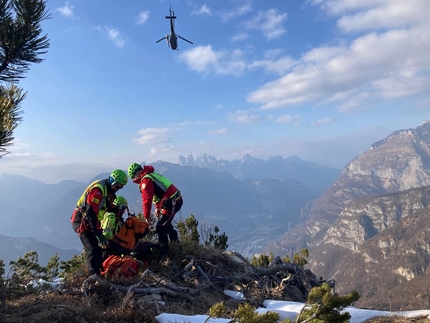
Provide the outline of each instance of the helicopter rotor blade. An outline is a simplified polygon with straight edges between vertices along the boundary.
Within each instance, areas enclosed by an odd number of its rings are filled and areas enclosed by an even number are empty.
[[[192,42],[184,38],[177,34],[175,35],[177,36],[183,40],[191,44],[194,44]]]
[[[166,37],[165,35],[164,37],[156,41],[156,43],[157,43],[167,38]]]

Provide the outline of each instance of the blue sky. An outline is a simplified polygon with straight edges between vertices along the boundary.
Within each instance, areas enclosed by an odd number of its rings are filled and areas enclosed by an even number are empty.
[[[198,156],[204,153],[229,160],[243,157],[247,153],[260,158],[295,155],[307,160],[340,168],[375,142],[399,129],[415,127],[429,117],[430,23],[430,0],[333,0],[283,1],[214,0],[128,1],[98,0],[49,0],[48,6],[53,18],[43,23],[44,31],[48,33],[51,45],[41,64],[33,65],[20,85],[29,93],[23,104],[24,120],[15,132],[15,144],[0,162],[0,173],[15,173],[52,183],[66,179],[87,180],[103,171],[126,167],[132,162],[176,161],[179,154]],[[169,32],[168,10],[171,3],[177,17],[175,29],[178,34],[192,41],[193,45],[179,39],[179,51],[171,50],[164,41],[154,43]]]

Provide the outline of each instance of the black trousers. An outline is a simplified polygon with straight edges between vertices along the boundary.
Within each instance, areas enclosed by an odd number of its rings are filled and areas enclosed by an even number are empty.
[[[172,221],[174,216],[181,208],[183,204],[182,198],[175,203],[175,208],[171,214],[165,214],[161,215],[157,222],[156,229],[156,233],[157,233],[160,246],[160,256],[167,256],[169,250],[168,245],[169,241],[178,241],[178,235],[177,231],[173,228]],[[173,209],[172,200],[168,198],[163,205],[162,209],[167,208]]]
[[[86,257],[86,262],[88,270],[93,273],[98,274],[102,271],[102,266],[103,260],[102,258],[103,250],[99,247],[97,238],[96,237],[91,230],[87,230],[82,233],[79,237],[84,248],[85,253]],[[76,231],[80,224],[81,223],[73,222],[72,227],[76,233]]]

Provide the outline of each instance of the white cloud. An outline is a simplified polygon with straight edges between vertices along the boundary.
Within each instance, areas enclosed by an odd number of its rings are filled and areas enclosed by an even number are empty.
[[[430,69],[430,23],[418,25],[410,29],[391,30],[381,33],[371,33],[357,38],[348,46],[325,46],[313,49],[301,57],[288,73],[279,78],[264,85],[248,95],[248,102],[261,104],[263,109],[277,108],[289,105],[320,100],[330,100],[344,93],[359,93],[363,91],[371,91],[374,97],[393,97],[394,92],[404,96],[423,91],[428,88],[427,80],[421,73]],[[404,74],[408,82],[387,81],[387,75],[393,75],[397,78]]]
[[[241,75],[247,67],[247,65],[244,59],[244,54],[241,50],[237,49],[230,51],[224,50],[218,51],[214,51],[210,45],[205,46],[197,46],[191,49],[185,51],[180,55],[180,59],[186,62],[191,69],[203,73],[211,73],[225,75],[229,74],[234,75]]]
[[[298,116],[285,115],[281,115],[275,119],[275,122],[282,123],[290,123],[296,126],[299,126],[300,124],[300,122],[301,116],[297,115]]]
[[[366,110],[370,107],[365,103],[367,99],[371,98],[372,94],[369,92],[360,92],[358,93],[350,96],[345,99],[342,103],[337,106],[337,110],[340,112],[345,113],[353,113],[359,111]]]
[[[351,38],[342,39],[331,46],[326,44],[313,48],[296,59],[284,54],[278,48],[263,54],[264,58],[251,60],[248,53],[241,50],[216,50],[209,46],[197,46],[181,54],[181,58],[191,69],[201,73],[240,76],[251,70],[262,68],[267,72],[279,74],[281,76],[265,84],[248,95],[247,102],[259,104],[261,109],[270,109],[305,103],[313,103],[317,105],[336,103],[339,112],[352,112],[369,108],[368,99],[404,97],[428,92],[430,88],[428,73],[430,67],[430,0],[414,0],[410,3],[402,0],[309,0],[308,3],[319,6],[330,15],[336,16],[339,22],[338,26],[343,31],[360,31],[371,29],[370,33]],[[251,28],[261,28],[268,38],[275,37],[284,32],[284,28],[274,28],[286,19],[286,14],[281,14],[272,9],[264,12],[260,12],[244,26]]]
[[[373,83],[374,87],[380,92],[383,97],[390,98],[405,97],[410,96],[414,94],[426,92],[430,90],[429,82],[428,78],[418,76],[413,73],[409,75],[400,74],[391,75],[387,77],[377,80]]]
[[[226,128],[219,128],[221,129],[217,129],[208,131],[208,134],[223,134],[228,132],[228,129]]]
[[[250,4],[245,4],[232,10],[221,13],[221,18],[224,22],[225,21],[244,15],[252,11],[252,5]]]
[[[333,122],[333,119],[329,117],[325,117],[327,118],[323,118],[319,119],[315,122],[310,125],[312,126],[316,126],[326,124]]]
[[[193,121],[186,121],[178,123],[174,123],[171,125],[182,127],[190,126],[191,125],[195,125],[204,126],[216,124],[216,122],[214,121],[210,121],[197,120]]]
[[[57,183],[62,180],[71,179],[79,181],[86,182],[96,175],[102,172],[111,170],[115,166],[104,165],[94,162],[66,162],[54,153],[47,152],[41,153],[34,153],[20,146],[20,152],[15,154],[15,150],[14,151],[0,159],[0,174],[7,173],[16,174],[41,181],[48,184]]]
[[[263,120],[264,118],[260,116],[256,115],[250,114],[250,111],[246,110],[238,110],[227,113],[227,117],[229,120],[229,122],[241,123],[246,124],[251,124],[256,123]]]
[[[209,15],[209,17],[212,13],[212,11],[205,3],[198,9],[196,9],[191,12],[191,15]]]
[[[387,2],[386,0],[308,0],[307,3],[314,5],[318,5],[330,15],[337,15],[344,14],[348,12],[352,12],[366,9],[371,8],[382,3]]]
[[[242,32],[235,34],[231,37],[231,41],[234,42],[235,42],[249,38],[249,34]]]
[[[338,27],[347,32],[354,31],[372,30],[382,28],[395,28],[414,25],[418,23],[426,22],[429,20],[430,6],[430,2],[426,0],[410,0],[406,1],[402,0],[326,0],[322,1],[314,1],[313,4],[320,5],[325,11],[334,16],[343,15],[338,21]]]
[[[149,18],[150,11],[142,11],[140,12],[139,12],[137,17],[136,20],[137,20],[136,23],[137,25],[141,25],[147,22]]]
[[[271,49],[269,49],[264,51],[263,56],[266,59],[270,60],[274,60],[278,58],[284,54],[285,53],[285,49],[275,48]]]
[[[96,26],[95,29],[102,32],[107,35],[108,39],[112,41],[112,42],[116,47],[121,48],[125,46],[125,38],[118,29],[106,26],[100,27],[102,26]]]
[[[261,67],[268,72],[272,72],[278,74],[283,74],[289,70],[296,62],[294,59],[288,56],[284,56],[276,60],[271,60],[267,59],[263,60],[258,60],[251,62],[248,66],[249,69],[253,69],[259,67]]]
[[[258,14],[248,21],[243,23],[244,28],[251,30],[261,30],[264,36],[269,40],[278,38],[286,32],[286,28],[282,25],[287,18],[287,13],[280,14],[276,9],[270,9],[266,11],[259,11]]]
[[[173,131],[171,128],[145,128],[147,129],[142,129],[137,132],[139,136],[138,138],[134,139],[134,142],[140,145],[149,145],[159,143],[164,143],[168,141],[169,139],[168,135]]]
[[[284,73],[292,67],[296,63],[290,56],[283,56],[275,60],[271,60],[267,59],[263,60],[249,61],[246,56],[245,52],[239,49],[227,50],[214,50],[210,44],[206,46],[197,46],[191,49],[185,51],[178,57],[183,61],[193,70],[204,74],[213,73],[217,75],[232,75],[239,76],[243,74],[248,70],[252,70],[258,68],[262,68],[268,72],[280,74]]]
[[[61,15],[65,17],[72,17],[74,16],[74,12],[73,10],[74,6],[72,6],[68,3],[70,2],[66,2],[64,7],[60,7],[56,9],[60,14]]]

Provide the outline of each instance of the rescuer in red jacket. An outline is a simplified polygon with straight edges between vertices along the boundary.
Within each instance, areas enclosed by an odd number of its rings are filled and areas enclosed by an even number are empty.
[[[152,203],[155,204],[155,214],[158,219],[156,226],[156,232],[158,236],[160,246],[161,256],[168,256],[168,245],[169,241],[178,241],[178,234],[172,225],[172,221],[175,215],[181,208],[183,204],[182,196],[179,190],[164,176],[154,171],[152,166],[142,166],[136,163],[132,163],[128,169],[128,174],[134,183],[138,184],[142,198],[142,203],[143,217],[151,225],[151,211]]]
[[[107,179],[96,180],[88,186],[78,201],[75,209],[72,214],[71,218],[72,228],[78,235],[84,248],[85,252],[88,270],[93,274],[100,274],[102,267],[102,248],[106,247],[108,243],[103,234],[100,222],[103,220],[103,217],[106,212],[116,212],[116,207],[113,203],[116,198],[116,192],[121,189],[126,185],[128,179],[126,173],[122,170],[118,169],[113,171]]]

